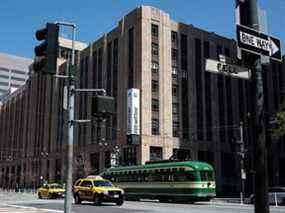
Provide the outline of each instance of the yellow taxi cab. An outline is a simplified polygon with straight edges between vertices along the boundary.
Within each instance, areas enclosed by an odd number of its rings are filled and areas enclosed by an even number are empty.
[[[38,190],[38,197],[39,199],[46,198],[50,199],[63,198],[65,194],[65,190],[62,185],[55,183],[51,184],[45,184],[41,187]]]
[[[104,179],[100,176],[87,176],[86,178],[80,179],[75,182],[73,189],[73,194],[75,202],[75,204],[79,204],[83,201],[89,201],[94,202],[95,205],[99,205],[103,202],[113,202],[117,204],[118,205],[122,205],[124,201],[124,190],[115,186],[108,180]]]

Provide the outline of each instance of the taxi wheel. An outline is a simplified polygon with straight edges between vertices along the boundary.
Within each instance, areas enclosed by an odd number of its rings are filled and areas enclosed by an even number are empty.
[[[117,201],[116,204],[116,205],[120,206],[123,205],[124,201],[121,199]]]
[[[98,196],[100,195],[95,194],[94,197],[94,204],[97,205],[101,205],[102,202],[100,197]]]
[[[41,193],[39,191],[38,193],[38,198],[41,199],[42,199]]]
[[[53,199],[54,197],[54,195],[50,193],[48,195],[48,199]]]
[[[81,200],[78,194],[75,194],[74,196],[75,204],[81,204]]]

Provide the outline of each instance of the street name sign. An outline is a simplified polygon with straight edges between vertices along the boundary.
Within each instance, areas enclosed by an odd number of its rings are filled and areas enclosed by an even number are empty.
[[[260,54],[271,57],[271,58],[275,60],[282,61],[281,44],[280,40],[271,36],[262,33],[247,27],[239,25],[237,25],[237,39],[238,47],[246,51],[256,54]]]
[[[206,65],[205,69],[206,71],[218,74],[221,74],[236,78],[249,79],[251,73],[249,69],[247,68],[231,64],[226,63],[224,62],[211,59],[206,59]]]

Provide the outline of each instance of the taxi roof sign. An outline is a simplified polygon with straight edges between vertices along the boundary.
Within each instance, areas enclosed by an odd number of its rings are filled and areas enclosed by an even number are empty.
[[[89,175],[85,178],[89,179],[102,180],[104,179],[100,176],[98,175]]]

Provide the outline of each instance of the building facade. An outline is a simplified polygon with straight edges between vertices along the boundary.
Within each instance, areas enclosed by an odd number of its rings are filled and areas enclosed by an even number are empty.
[[[221,53],[234,62],[236,61],[236,45],[235,41],[195,27],[173,21],[168,14],[156,8],[145,6],[140,6],[122,18],[114,29],[80,51],[76,56],[77,74],[76,88],[104,88],[108,95],[116,97],[116,113],[103,122],[91,117],[93,93],[76,93],[75,119],[92,119],[92,123],[76,124],[74,139],[74,178],[93,173],[98,173],[111,166],[143,164],[147,161],[167,159],[194,160],[207,161],[215,167],[218,194],[227,194],[240,192],[240,159],[237,153],[239,149],[235,144],[239,139],[239,125],[241,121],[245,124],[245,142],[250,154],[253,139],[251,135],[250,125],[250,110],[251,104],[250,81],[215,74],[205,71],[205,58],[217,59]],[[38,185],[41,178],[52,180],[63,180],[65,168],[66,119],[66,112],[62,107],[65,82],[59,79],[34,74],[26,84],[22,94],[8,100],[1,109],[0,146],[2,152],[1,175],[2,185],[13,182],[19,182],[26,185]],[[280,104],[284,98],[285,77],[284,72],[284,63],[272,61],[269,66],[264,67],[265,110],[267,115],[271,115],[278,110]],[[273,141],[268,131],[270,185],[285,185],[284,180],[285,145],[281,141]],[[139,97],[133,118],[129,114],[130,89],[135,89]],[[252,191],[252,156],[248,153],[246,162],[247,170],[247,190]],[[59,72],[64,73],[68,65],[64,62],[59,68]],[[23,113],[23,123],[19,123],[18,117],[15,113]],[[24,111],[16,110],[22,103]],[[17,120],[17,129],[13,124]],[[4,125],[2,121],[10,120]],[[130,131],[134,127],[137,131]]]
[[[1,96],[3,100],[3,98],[20,87],[25,84],[25,83],[28,78],[29,67],[30,65],[33,61],[30,59],[6,54],[0,53],[0,102],[1,100]]]

